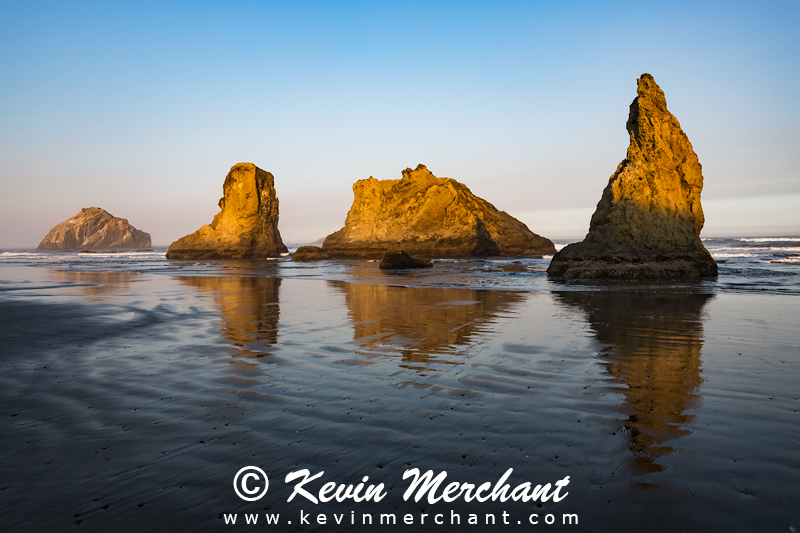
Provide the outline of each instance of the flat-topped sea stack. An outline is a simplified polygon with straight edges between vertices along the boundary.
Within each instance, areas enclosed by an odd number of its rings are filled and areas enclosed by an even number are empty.
[[[453,179],[436,177],[422,164],[413,170],[409,168],[402,172],[402,179],[390,180],[364,179],[354,183],[354,201],[342,229],[328,236],[323,243],[322,249],[333,257],[381,258],[391,252],[404,251],[415,256],[434,257],[509,256],[537,255],[554,253],[555,249],[551,241],[533,233],[524,224],[475,195],[464,185]]]
[[[76,215],[55,226],[39,244],[36,250],[98,250],[116,248],[128,249],[133,248],[149,248],[151,244],[151,235],[135,228],[125,219],[115,217],[103,209],[96,207],[84,208]]]
[[[667,110],[665,96],[650,74],[643,74],[638,80],[638,95],[631,104],[627,127],[630,137],[627,155],[610,178],[591,220],[588,234],[583,241],[566,246],[553,257],[547,272],[550,276],[573,278],[605,278],[628,279],[653,278],[693,278],[717,275],[717,265],[703,245],[699,235],[705,221],[700,201],[703,184],[702,168],[692,146],[676,118]]]
[[[261,169],[250,163],[240,163],[233,166],[227,175],[223,187],[224,196],[219,201],[220,211],[214,218],[211,224],[202,226],[199,230],[176,241],[170,246],[166,256],[170,259],[212,259],[276,257],[288,251],[281,238],[278,228],[278,201],[274,186],[274,178],[272,174]]]

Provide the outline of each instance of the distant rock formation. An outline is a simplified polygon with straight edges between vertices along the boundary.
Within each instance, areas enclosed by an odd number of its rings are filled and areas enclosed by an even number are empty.
[[[610,179],[592,217],[588,234],[582,242],[571,244],[555,254],[547,271],[549,275],[571,278],[692,278],[717,275],[717,265],[702,243],[699,235],[705,221],[700,201],[703,181],[701,165],[677,119],[667,110],[665,96],[650,74],[643,74],[638,80],[638,95],[632,102],[626,127],[631,137],[627,155]]]
[[[151,246],[151,235],[135,228],[125,219],[114,217],[106,211],[98,207],[82,208],[80,213],[55,226],[40,243],[36,249],[41,250],[93,250],[115,248],[142,248]]]
[[[475,195],[464,185],[453,179],[436,177],[422,164],[414,170],[408,168],[402,172],[403,178],[398,180],[377,180],[371,177],[354,183],[354,201],[345,221],[345,227],[325,238],[322,248],[333,257],[348,257],[379,258],[390,252],[404,250],[413,255],[427,257],[504,256],[549,254],[556,252],[552,242],[530,231],[524,224]]]
[[[414,257],[403,251],[399,251],[395,252],[392,252],[386,255],[379,265],[379,268],[384,269],[413,269],[433,267],[433,263],[430,260]]]
[[[317,246],[301,246],[292,255],[292,260],[295,261],[324,260],[330,258],[329,254]]]
[[[212,259],[276,257],[288,251],[281,238],[278,228],[278,200],[275,192],[273,175],[257,167],[251,163],[240,163],[233,166],[227,175],[223,186],[224,196],[219,202],[221,210],[214,218],[211,224],[202,226],[199,230],[172,243],[166,255],[168,259]]]

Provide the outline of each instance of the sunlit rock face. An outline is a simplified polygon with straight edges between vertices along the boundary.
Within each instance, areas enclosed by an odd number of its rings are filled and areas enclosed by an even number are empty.
[[[223,187],[224,195],[219,204],[221,211],[214,218],[211,224],[202,226],[199,230],[172,243],[167,253],[168,259],[214,259],[275,257],[288,251],[281,238],[278,228],[278,201],[274,185],[274,178],[272,174],[261,169],[250,163],[240,163],[233,166],[226,177]]]
[[[354,201],[345,221],[345,227],[325,238],[322,248],[333,257],[382,257],[391,252],[402,250],[412,255],[427,257],[460,257],[502,255],[506,256],[547,254],[556,252],[552,242],[530,231],[524,224],[475,195],[464,185],[453,179],[436,177],[422,164],[415,169],[405,169],[400,180],[377,180],[371,177],[354,183]]]
[[[588,234],[582,242],[571,244],[555,254],[548,269],[548,275],[572,278],[692,278],[717,275],[717,265],[704,247],[699,236],[705,221],[700,201],[703,184],[702,168],[689,140],[675,117],[667,110],[665,96],[650,74],[643,74],[638,80],[638,95],[631,104],[629,118],[626,126],[631,138],[626,157],[609,180],[592,218]]]
[[[115,217],[103,209],[97,207],[83,208],[81,212],[54,227],[41,242],[37,248],[39,250],[78,250],[85,249],[89,250],[119,248],[147,248],[151,246],[151,235],[135,228],[125,219]]]

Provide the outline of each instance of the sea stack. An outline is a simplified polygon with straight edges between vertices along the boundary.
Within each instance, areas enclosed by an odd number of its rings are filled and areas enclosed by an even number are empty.
[[[211,224],[202,226],[199,230],[176,241],[170,246],[166,256],[170,259],[215,259],[276,257],[288,251],[281,238],[278,228],[278,201],[274,186],[274,178],[272,174],[261,169],[250,163],[240,163],[233,166],[224,181],[223,190],[224,195],[219,202],[220,211],[214,218]]]
[[[413,169],[408,168],[402,172],[402,179],[380,181],[372,178],[357,181],[353,186],[354,201],[342,229],[328,236],[321,248],[332,257],[383,258],[388,253],[402,250],[412,255],[426,257],[514,256],[548,254],[556,252],[552,242],[530,231],[524,224],[475,195],[464,185],[453,179],[436,177],[422,164]]]
[[[38,246],[36,250],[92,250],[118,248],[128,249],[133,248],[149,248],[151,244],[151,235],[135,228],[125,219],[115,217],[103,209],[96,207],[83,208],[77,215],[60,223],[51,230]]]
[[[703,245],[699,235],[704,223],[700,197],[703,185],[702,168],[689,140],[677,120],[667,109],[665,96],[650,74],[645,73],[638,80],[638,95],[632,102],[626,127],[631,137],[627,155],[610,178],[591,220],[588,234],[583,241],[569,245],[554,255],[547,272],[550,276],[573,278],[605,278],[628,279],[651,278],[693,278],[717,275],[717,265]]]

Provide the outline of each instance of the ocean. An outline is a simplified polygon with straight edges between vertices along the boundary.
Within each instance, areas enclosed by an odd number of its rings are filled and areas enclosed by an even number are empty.
[[[148,252],[79,253],[8,250],[0,253],[0,498],[2,531],[181,531],[185,530],[370,531],[774,531],[800,530],[800,237],[704,238],[720,269],[718,279],[638,282],[550,280],[545,273],[550,257],[437,260],[433,269],[390,274],[368,260],[293,261],[289,258],[240,261],[167,261],[164,248]]]

